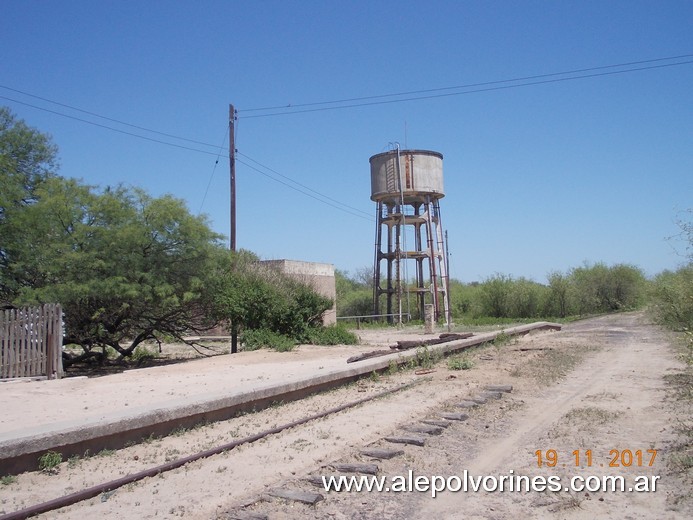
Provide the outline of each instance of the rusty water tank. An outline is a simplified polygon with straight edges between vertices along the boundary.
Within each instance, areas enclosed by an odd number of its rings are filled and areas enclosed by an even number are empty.
[[[375,201],[400,200],[403,196],[405,204],[424,198],[436,200],[444,197],[442,154],[434,151],[422,150],[394,150],[374,155],[369,159],[371,170],[371,200]]]

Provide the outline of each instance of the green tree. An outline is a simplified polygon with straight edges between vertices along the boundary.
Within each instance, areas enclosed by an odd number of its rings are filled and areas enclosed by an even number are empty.
[[[213,301],[206,289],[210,275],[216,272],[224,251],[219,242],[222,237],[211,231],[204,218],[192,216],[181,201],[170,196],[151,198],[141,190],[119,187],[101,192],[72,180],[52,178],[37,190],[37,201],[16,215],[15,222],[26,232],[11,244],[12,261],[8,273],[17,289],[14,302],[18,304],[61,302],[65,314],[66,342],[82,345],[84,352],[69,362],[102,355],[106,347],[111,347],[123,357],[130,356],[139,344],[162,335],[168,335],[181,339],[184,334],[214,325]]]
[[[540,316],[542,310],[545,305],[544,303],[547,297],[547,288],[538,283],[523,277],[511,281],[510,288],[510,293],[508,299],[508,317],[515,318],[534,318]]]
[[[555,316],[563,318],[569,315],[570,309],[570,280],[568,276],[558,271],[551,271],[547,277],[549,284],[549,294],[546,305],[545,315],[550,316]]]
[[[480,294],[482,315],[498,318],[508,317],[510,312],[509,306],[512,282],[512,277],[501,274],[496,274],[486,279],[480,286]]]
[[[633,309],[642,305],[646,286],[646,281],[644,275],[640,269],[634,266],[623,264],[618,264],[610,267],[603,263],[597,263],[572,269],[570,273],[570,278],[579,314],[610,312],[627,309]]]
[[[373,307],[372,268],[364,267],[356,270],[356,276],[350,277],[347,271],[335,270],[337,300],[337,311],[339,316],[358,316],[371,315],[373,312]]]
[[[6,277],[7,268],[13,259],[8,248],[24,230],[12,223],[13,215],[36,201],[36,193],[46,180],[54,176],[57,165],[57,148],[51,141],[50,137],[30,127],[23,121],[17,119],[8,108],[0,107],[0,302],[9,301],[16,289]]]

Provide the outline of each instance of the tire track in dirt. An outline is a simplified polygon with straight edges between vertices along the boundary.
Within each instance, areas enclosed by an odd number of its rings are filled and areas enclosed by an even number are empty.
[[[506,434],[485,440],[475,452],[479,454],[459,467],[459,475],[466,469],[472,475],[507,475],[511,469],[515,475],[560,475],[565,483],[572,475],[623,475],[628,478],[643,474],[658,475],[664,470],[663,449],[672,438],[666,426],[673,421],[669,413],[662,405],[664,384],[662,377],[678,365],[661,333],[652,327],[641,325],[643,316],[629,314],[609,317],[567,328],[566,333],[604,344],[600,351],[592,355],[563,381],[533,396],[524,398],[525,405],[503,429]],[[660,477],[658,493],[549,494],[547,499],[537,493],[446,493],[433,500],[426,500],[413,518],[457,518],[450,515],[464,507],[466,518],[508,518],[518,514],[532,518],[552,517],[560,511],[561,518],[588,519],[607,517],[650,518],[685,518],[676,511],[666,512],[667,478]],[[644,452],[650,448],[659,449],[660,458],[653,467],[608,467],[610,450],[640,449]],[[535,450],[555,449],[565,462],[556,468],[538,468]],[[595,461],[591,468],[575,467],[572,452],[577,449],[584,455],[586,449],[593,450]]]

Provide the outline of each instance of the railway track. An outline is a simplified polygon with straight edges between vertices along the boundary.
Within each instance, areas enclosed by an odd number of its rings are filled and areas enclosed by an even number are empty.
[[[429,376],[416,375],[413,371],[398,372],[382,378],[373,372],[370,377],[355,384],[218,423],[116,451],[63,463],[59,475],[47,476],[35,474],[33,478],[43,481],[33,493],[2,500],[0,520],[27,518],[59,510],[60,518],[83,518],[83,507],[102,509],[107,504],[109,517],[124,518],[155,516],[144,511],[160,511],[167,508],[169,513],[202,518],[213,518],[232,510],[225,505],[246,497],[268,497],[267,485],[307,472],[312,472],[336,461],[354,446],[367,447],[375,439],[398,439],[405,451],[412,448],[405,439],[419,439],[444,427],[428,424],[428,430],[391,435],[401,426],[417,427],[417,419],[449,423],[464,420],[464,408],[454,408],[473,390],[483,387],[440,369]],[[217,504],[213,512],[197,498],[206,492]],[[78,474],[89,473],[77,484],[72,476],[74,466],[81,469]],[[210,490],[195,491],[198,482],[211,480]],[[134,497],[142,494],[142,489],[151,489],[150,496],[143,500]],[[147,454],[151,443],[158,452],[157,456]],[[362,399],[354,399],[354,391],[366,393]],[[185,439],[203,436],[204,442]],[[369,457],[358,451],[358,459]],[[65,478],[64,486],[57,485]]]

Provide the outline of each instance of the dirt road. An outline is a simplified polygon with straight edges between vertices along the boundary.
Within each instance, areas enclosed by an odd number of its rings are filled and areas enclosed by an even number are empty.
[[[689,518],[693,512],[683,475],[673,473],[667,463],[682,405],[669,399],[664,377],[682,369],[663,332],[648,324],[643,314],[632,313],[587,320],[566,326],[562,332],[533,334],[508,343],[476,349],[464,357],[474,365],[470,370],[451,370],[446,360],[438,361],[433,372],[422,377],[411,370],[373,378],[345,388],[114,452],[64,462],[57,474],[27,473],[0,487],[0,510],[8,512],[240,437],[411,381],[429,378],[414,387],[242,447],[43,516],[64,519],[92,517],[113,518],[306,518],[325,519],[474,518],[481,519],[532,518],[581,519],[592,518]],[[404,434],[401,428],[428,419],[439,419],[442,412],[468,412],[468,421],[454,421],[439,435],[426,436],[426,446],[395,446],[405,452],[400,457],[377,461],[379,476],[391,479],[397,476],[463,476],[465,469],[470,476],[560,476],[562,484],[574,476],[622,475],[629,483],[637,476],[657,477],[657,492],[641,493],[587,492],[441,492],[434,500],[429,492],[326,492],[305,480],[307,476],[333,475],[336,462],[375,462],[359,453],[365,447],[393,448],[384,437]],[[512,384],[513,392],[467,411],[454,406],[462,400],[476,395],[487,384]],[[281,499],[264,500],[267,491],[278,487],[320,494],[324,499],[311,506]],[[538,467],[538,453],[549,463],[557,456],[556,467]],[[689,403],[682,411],[690,416]],[[650,467],[653,450],[658,454]]]

